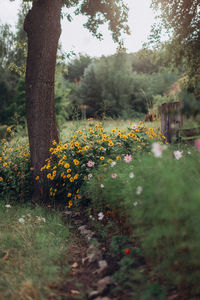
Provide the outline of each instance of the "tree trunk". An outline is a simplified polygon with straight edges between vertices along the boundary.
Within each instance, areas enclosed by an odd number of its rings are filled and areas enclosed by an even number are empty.
[[[45,164],[45,160],[49,155],[49,149],[53,140],[58,141],[58,132],[56,122],[54,103],[54,80],[58,42],[61,32],[60,20],[61,14],[62,0],[38,0],[33,2],[32,8],[26,16],[24,24],[24,29],[27,33],[28,37],[28,52],[26,72],[26,111],[31,157],[31,164],[34,177],[40,174],[41,167]],[[41,200],[45,200],[47,193],[47,182],[46,175],[43,175],[43,183],[35,180],[34,187],[34,199]]]

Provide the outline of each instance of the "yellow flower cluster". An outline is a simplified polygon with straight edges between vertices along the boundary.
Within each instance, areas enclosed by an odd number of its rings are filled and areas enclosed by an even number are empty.
[[[92,120],[89,124],[88,128],[82,128],[73,133],[71,140],[66,143],[57,143],[54,140],[50,149],[50,157],[46,160],[46,164],[41,168],[41,172],[46,172],[45,175],[49,181],[50,187],[50,196],[55,198],[58,195],[62,195],[63,200],[68,202],[68,208],[73,205],[74,201],[81,198],[80,192],[77,192],[83,183],[91,178],[93,166],[97,167],[100,164],[110,164],[114,161],[123,159],[123,153],[140,151],[144,149],[145,151],[150,145],[150,140],[160,138],[160,135],[155,132],[152,128],[146,128],[142,122],[136,126],[131,124],[127,130],[121,130],[117,127],[114,128],[109,132],[104,129],[101,122],[96,122]],[[34,179],[39,180],[39,175]]]

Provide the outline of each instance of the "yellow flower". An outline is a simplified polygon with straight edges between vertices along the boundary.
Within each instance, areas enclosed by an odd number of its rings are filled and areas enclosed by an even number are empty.
[[[0,177],[0,181],[3,181],[3,179],[4,178]]]
[[[52,143],[54,145],[56,145],[57,144],[55,140],[53,140]]]
[[[106,158],[102,156],[101,155],[100,160],[104,160]]]
[[[70,179],[70,182],[73,182],[74,180],[74,178],[72,176]]]
[[[74,178],[75,180],[78,179],[79,175],[80,174],[75,174]]]
[[[71,176],[71,174],[69,174],[68,173],[67,178],[70,178]]]
[[[36,175],[35,180],[39,180],[39,178],[41,177],[37,176]]]
[[[67,197],[71,197],[72,195],[73,194],[69,193],[68,192]]]
[[[121,160],[121,158],[122,157],[118,156],[117,155],[116,160]]]
[[[67,173],[70,173],[71,171],[71,169],[67,169]]]
[[[9,164],[5,163],[4,162],[3,167],[5,167]]]
[[[75,165],[78,165],[79,163],[79,161],[75,159],[73,161]]]
[[[82,134],[82,131],[80,130],[77,131],[79,132],[77,133]]]
[[[75,146],[78,147],[79,145],[79,143],[77,142],[75,142]]]
[[[68,204],[68,208],[70,208],[72,205],[73,204],[71,200],[70,200]]]
[[[64,166],[67,170],[70,166],[67,162]]]
[[[79,195],[78,193],[77,198],[80,199],[81,197],[80,193]]]
[[[49,172],[47,175],[47,178],[51,179],[49,178],[51,178],[51,174]]]

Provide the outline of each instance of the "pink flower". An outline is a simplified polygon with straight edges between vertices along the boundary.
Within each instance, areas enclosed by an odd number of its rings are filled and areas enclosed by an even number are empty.
[[[94,166],[94,162],[90,160],[89,162],[88,160],[87,166],[89,167],[93,167]]]
[[[116,178],[117,176],[117,174],[115,172],[113,175],[112,173],[112,178]]]
[[[197,139],[195,143],[196,146],[199,151],[200,151],[200,139]]]
[[[125,155],[124,160],[127,164],[128,163],[132,161],[132,155],[127,155],[129,154]]]

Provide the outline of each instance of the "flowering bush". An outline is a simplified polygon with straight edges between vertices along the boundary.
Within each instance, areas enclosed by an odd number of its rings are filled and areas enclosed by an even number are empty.
[[[41,172],[45,172],[49,183],[49,196],[51,200],[61,201],[68,204],[69,209],[72,205],[83,203],[84,199],[80,193],[80,189],[84,183],[88,182],[93,177],[93,171],[102,165],[110,165],[113,167],[117,161],[123,160],[127,163],[136,158],[139,152],[150,152],[152,140],[159,140],[163,144],[164,137],[157,133],[151,128],[146,128],[141,121],[139,125],[131,124],[128,130],[120,130],[117,128],[112,129],[110,133],[107,133],[103,127],[101,122],[92,122],[90,120],[88,126],[81,130],[77,130],[73,135],[71,140],[66,143],[61,143],[57,144],[54,140],[50,149],[50,157],[46,160],[46,164],[41,168]],[[40,181],[40,174],[35,179]],[[113,173],[112,177],[113,179],[117,176]]]
[[[87,195],[91,200],[89,212],[91,219],[101,223],[105,227],[112,221],[117,225],[121,234],[127,235],[138,245],[140,245],[140,252],[143,253],[145,261],[152,271],[146,273],[150,276],[146,280],[157,279],[164,283],[167,289],[173,288],[177,290],[181,298],[186,295],[186,299],[198,299],[200,294],[199,283],[200,269],[199,271],[200,251],[200,235],[198,227],[200,220],[199,212],[200,208],[200,158],[199,151],[193,147],[189,153],[185,150],[180,151],[172,149],[159,149],[159,156],[155,150],[156,146],[152,145],[152,155],[143,155],[137,160],[133,160],[128,163],[123,159],[113,167],[108,165],[100,167],[93,175],[93,177],[83,189]],[[131,286],[135,281],[135,277],[132,273],[125,270],[125,274],[121,274],[120,279],[129,274],[128,280]],[[133,266],[129,266],[129,271],[134,270]],[[102,219],[98,218],[100,211]],[[192,276],[187,275],[192,271]],[[122,272],[124,269],[124,265],[122,265]]]
[[[31,188],[32,187],[31,182],[30,159],[30,154],[28,148],[28,144],[21,142],[10,143],[3,139],[0,145],[0,194],[2,198],[9,198],[9,200],[21,200],[31,196]]]

